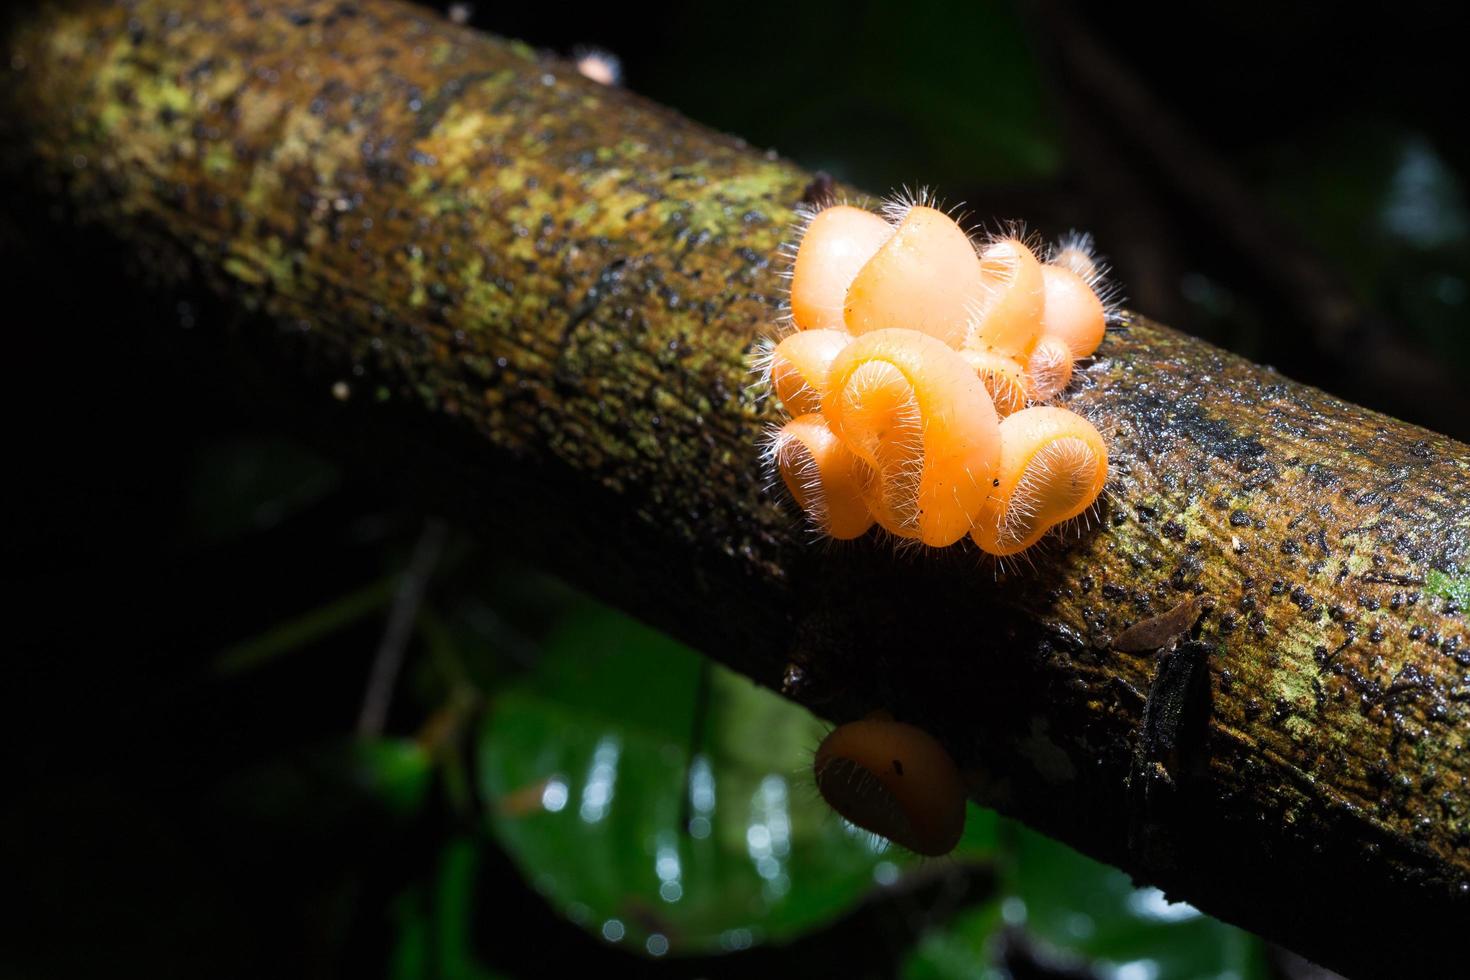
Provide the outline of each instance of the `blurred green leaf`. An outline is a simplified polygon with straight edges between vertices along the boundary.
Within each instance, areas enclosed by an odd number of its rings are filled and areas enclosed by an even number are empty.
[[[1118,966],[1137,963],[1136,975],[1160,978],[1250,978],[1264,976],[1260,941],[1249,934],[1211,918],[1185,903],[1170,903],[1157,888],[1134,888],[1128,874],[1090,859],[1038,833],[1017,826],[1013,881],[1008,889],[1009,907],[1003,907],[1007,921],[1022,921],[1029,933],[1043,942]]]
[[[1000,819],[995,811],[980,807],[972,803],[967,803],[966,822],[964,832],[952,855],[954,860],[989,860],[994,857],[999,847],[998,834]]]
[[[1006,823],[1003,834],[1008,843],[1003,864],[1006,869],[1001,897],[965,912],[946,928],[925,936],[906,965],[905,975],[911,978],[973,977],[993,969],[997,939],[1004,926],[1023,928],[1030,939],[1049,949],[1091,960],[1103,975],[1168,980],[1191,978],[1255,980],[1267,976],[1261,940],[1207,916],[1187,904],[1168,902],[1157,888],[1134,888],[1126,873],[1088,859],[1065,846],[1016,824]]]
[[[954,978],[1000,980],[1004,975],[994,964],[994,942],[1004,924],[999,901],[986,901],[963,912],[942,928],[929,931],[920,939],[906,961],[903,974],[906,980],[950,980]]]
[[[388,960],[387,974],[390,980],[416,980],[430,975],[429,944],[430,914],[425,905],[421,889],[417,887],[406,891],[397,899],[393,912],[395,927],[395,941]]]
[[[472,839],[456,838],[448,841],[441,852],[436,875],[430,887],[416,886],[401,895],[396,908],[397,938],[389,960],[389,976],[394,980],[490,980],[500,975],[483,967],[477,959],[472,934],[476,874],[480,859],[480,845]]]
[[[401,738],[381,737],[355,740],[348,749],[349,757],[348,770],[361,790],[379,800],[396,813],[413,813],[424,803],[431,782],[433,763],[429,752],[417,741]]]
[[[892,883],[913,860],[836,818],[819,798],[808,774],[810,754],[823,734],[823,726],[805,711],[698,657],[673,641],[605,609],[588,609],[571,616],[551,640],[535,675],[497,696],[482,733],[480,784],[491,805],[493,829],[529,880],[569,918],[604,938],[656,955],[740,949],[758,942],[786,939],[834,918],[879,883]],[[708,671],[707,712],[691,758],[702,673]],[[987,833],[981,825],[971,843],[973,853],[984,848]]]

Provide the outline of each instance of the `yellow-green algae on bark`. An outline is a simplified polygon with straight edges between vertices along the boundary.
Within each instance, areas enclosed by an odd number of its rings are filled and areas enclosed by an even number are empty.
[[[870,541],[837,549],[812,543],[792,506],[767,490],[755,447],[774,410],[749,393],[748,355],[779,306],[778,250],[810,175],[623,92],[595,86],[564,65],[397,3],[142,3],[51,6],[19,18],[6,41],[2,158],[86,227],[147,250],[159,278],[201,284],[300,351],[386,401],[350,419],[426,469],[423,482],[458,490],[456,513],[770,686],[800,675],[788,692],[839,718],[880,705],[939,734],[971,773],[975,796],[1199,905],[1355,975],[1448,974],[1462,967],[1458,931],[1470,917],[1470,640],[1465,611],[1470,547],[1470,451],[1464,445],[1344,403],[1138,317],[1124,318],[1067,396],[1109,439],[1113,483],[1092,525],[1003,571],[966,549],[898,556]],[[1204,611],[1189,643],[1208,671],[1207,699],[1185,721],[1199,729],[1140,794],[1140,722],[1159,658],[1113,650],[1113,637],[1193,596]],[[389,420],[412,419],[415,446],[405,447]],[[453,449],[416,456],[419,441]]]

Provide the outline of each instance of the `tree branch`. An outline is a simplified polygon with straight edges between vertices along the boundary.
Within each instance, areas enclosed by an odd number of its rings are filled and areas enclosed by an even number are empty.
[[[1200,906],[1355,976],[1461,970],[1460,934],[1470,909],[1470,653],[1465,620],[1470,522],[1470,448],[1334,399],[1163,327],[1131,317],[1112,333],[1069,397],[1109,438],[1115,477],[1099,522],[1020,568],[1002,572],[967,549],[899,556],[871,540],[837,549],[812,542],[791,503],[766,489],[755,444],[774,411],[749,394],[748,355],[779,306],[776,252],[811,176],[622,91],[600,88],[564,66],[389,0],[268,4],[207,0],[187,9],[144,0],[51,7],[22,16],[7,36],[0,156],[79,223],[117,240],[162,285],[199,287],[246,316],[235,329],[276,350],[300,377],[343,379],[353,403],[343,410],[320,384],[312,408],[348,442],[367,442],[451,512],[773,688],[796,662],[790,693],[838,718],[881,705],[938,733],[970,773],[975,797]],[[1192,596],[1204,611],[1192,637],[1165,657],[1114,650],[1113,637]],[[1194,662],[1209,672],[1203,696],[1157,711],[1143,739],[1145,700]],[[1159,742],[1157,719],[1171,717],[1180,737]]]

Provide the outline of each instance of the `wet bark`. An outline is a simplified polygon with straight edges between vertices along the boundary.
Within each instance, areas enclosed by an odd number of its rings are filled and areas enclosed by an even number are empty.
[[[272,351],[308,386],[301,417],[392,465],[425,499],[752,677],[839,719],[880,705],[941,735],[969,773],[974,797],[1221,916],[1356,977],[1458,972],[1470,898],[1470,447],[1338,400],[1137,316],[1125,316],[1066,397],[1108,437],[1113,477],[1091,524],[1004,568],[968,548],[900,554],[872,539],[841,547],[816,542],[761,468],[757,443],[777,410],[750,388],[749,358],[781,302],[779,247],[811,175],[624,92],[600,87],[523,47],[469,32],[392,1],[138,3],[53,6],[19,16],[4,41],[0,158],[72,227],[124,245],[136,268],[164,289],[196,291],[241,316],[219,335],[222,351],[246,337]],[[1187,600],[1200,612],[1189,631],[1151,651],[1147,622]]]

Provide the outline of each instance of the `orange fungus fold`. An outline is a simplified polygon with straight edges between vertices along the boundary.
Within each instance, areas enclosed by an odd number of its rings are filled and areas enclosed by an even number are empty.
[[[1069,410],[1051,406],[1032,407],[1007,417],[1001,424],[1001,458],[994,488],[971,535],[985,552],[999,556],[1013,555],[1033,545],[1053,526],[1083,514],[1098,497],[1107,479],[1107,451],[1100,435],[1090,422]]]
[[[818,411],[830,363],[851,339],[843,330],[813,329],[792,334],[780,342],[772,352],[769,370],[771,385],[788,412],[794,416]]]
[[[877,471],[879,504],[876,515],[891,530],[937,547],[952,544],[967,534],[982,507],[1000,452],[998,416],[981,380],[956,350],[926,333],[890,328],[863,334],[842,350],[831,364],[821,410],[843,442]],[[902,503],[894,502],[894,489],[903,495]]]
[[[931,335],[954,347],[959,347],[967,333],[972,309],[982,300],[984,293],[980,261],[969,238],[953,219],[939,210],[921,205],[910,208],[893,234],[860,270],[848,290],[844,307],[846,325],[854,335],[885,328],[906,328]]]
[[[803,234],[792,275],[790,302],[793,320],[800,330],[844,328],[844,301],[854,278],[895,230],[878,215],[853,207],[841,205],[825,209],[812,217]]]
[[[866,503],[867,486],[874,480],[871,468],[851,453],[834,435],[821,414],[809,413],[788,421],[776,437],[773,454],[783,481],[818,529],[837,540],[858,537],[874,523]]]

